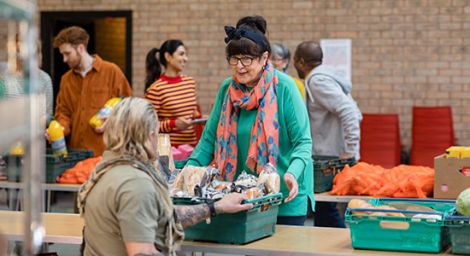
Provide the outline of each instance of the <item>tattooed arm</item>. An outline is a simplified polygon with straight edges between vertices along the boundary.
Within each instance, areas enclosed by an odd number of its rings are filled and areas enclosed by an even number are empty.
[[[210,217],[210,212],[209,208],[207,204],[199,204],[201,205],[187,206],[175,206],[175,210],[177,217],[177,218],[184,228],[194,225]]]
[[[201,205],[189,206],[175,206],[175,211],[178,219],[184,227],[188,227],[196,224],[205,219],[210,217],[210,210],[207,204],[199,204]],[[241,204],[244,199],[246,199],[244,195],[237,193],[232,193],[225,196],[214,204],[216,214],[229,213],[234,213],[245,210],[251,209],[254,206],[251,204]]]

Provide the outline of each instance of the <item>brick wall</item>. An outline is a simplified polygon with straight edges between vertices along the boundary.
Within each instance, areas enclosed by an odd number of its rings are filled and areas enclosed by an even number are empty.
[[[39,10],[88,10],[92,5],[94,10],[133,10],[133,86],[136,95],[143,95],[144,61],[147,50],[170,38],[181,38],[189,48],[189,65],[185,73],[195,77],[198,84],[198,96],[204,113],[208,112],[220,83],[230,72],[224,58],[223,25],[235,23],[242,16],[257,14],[263,15],[268,21],[269,38],[273,42],[283,42],[293,51],[296,45],[304,40],[317,40],[321,38],[352,38],[352,66],[353,94],[363,112],[400,113],[402,139],[405,145],[409,145],[411,128],[411,106],[416,105],[452,105],[456,135],[460,144],[470,145],[470,32],[470,1],[458,0],[331,0],[312,1],[290,0],[138,0],[39,0]]]

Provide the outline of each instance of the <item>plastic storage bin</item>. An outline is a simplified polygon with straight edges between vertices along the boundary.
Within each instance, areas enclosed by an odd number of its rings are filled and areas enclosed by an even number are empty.
[[[14,155],[7,155],[3,157],[5,161],[6,165],[6,172],[7,180],[10,181],[19,181],[20,179],[21,171],[21,167],[23,163],[23,158],[22,156]]]
[[[449,229],[450,239],[452,247],[452,253],[457,254],[470,254],[470,216],[463,216],[457,215],[455,211],[452,215],[446,216],[445,220],[445,224]]]
[[[396,251],[409,251],[438,253],[449,244],[448,228],[444,225],[444,218],[451,213],[455,208],[455,200],[408,199],[387,199],[379,198],[368,201],[374,206],[385,205],[396,206],[397,204],[412,204],[432,208],[435,212],[422,211],[418,210],[393,210],[373,209],[347,208],[345,216],[346,222],[349,223],[353,248],[362,249],[387,250]],[[398,212],[403,213],[406,217],[386,216],[376,216],[365,213],[361,214],[356,211],[383,212]],[[439,215],[441,219],[436,219],[417,217],[413,217],[418,214],[428,214]]]
[[[66,170],[73,167],[78,162],[86,159],[93,156],[93,152],[91,150],[77,149],[69,149],[67,157],[53,155],[51,150],[49,148],[46,152],[45,159],[46,168],[45,181],[47,183],[56,183],[56,178],[60,175]],[[4,156],[7,163],[7,176],[9,181],[19,181],[21,173],[21,168],[23,160],[23,156]]]
[[[91,150],[79,149],[68,149],[68,156],[66,157],[53,155],[49,148],[46,153],[46,172],[45,183],[55,183],[57,177],[61,175],[64,171],[75,166],[79,162],[93,156],[93,152]]]
[[[278,211],[278,206],[282,201],[282,194],[278,193],[249,200],[245,202],[254,204],[254,208],[249,210],[233,214],[224,214],[211,218],[210,224],[203,222],[191,227],[185,229],[185,240],[209,241],[230,244],[244,244],[274,234]],[[187,204],[180,201],[179,204]],[[174,200],[175,204],[179,203]]]
[[[354,158],[344,159],[340,159],[335,156],[313,156],[314,176],[314,192],[319,193],[332,190],[333,180],[336,174],[340,172],[344,167],[347,163],[350,166],[354,165],[356,162]]]

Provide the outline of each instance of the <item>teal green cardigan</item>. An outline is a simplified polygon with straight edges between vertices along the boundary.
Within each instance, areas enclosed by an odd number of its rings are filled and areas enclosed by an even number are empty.
[[[313,186],[312,143],[310,132],[308,114],[304,103],[294,81],[287,75],[276,70],[275,72],[279,79],[277,90],[278,111],[279,119],[279,155],[277,161],[277,169],[281,179],[281,191],[285,199],[288,196],[289,192],[285,184],[283,177],[286,172],[293,174],[297,179],[299,186],[299,192],[296,198],[289,202],[281,204],[278,216],[305,216],[307,213],[308,201],[311,201],[312,210],[314,209]],[[227,78],[222,84],[219,90],[212,110],[200,140],[193,153],[190,157],[187,164],[195,166],[208,166],[214,158],[214,152],[216,133],[220,115],[221,107],[232,78]],[[256,119],[257,109],[249,111],[241,109],[238,122],[237,135],[238,154],[237,167],[235,178],[244,170],[249,173],[254,174],[245,164],[249,147],[251,129]]]

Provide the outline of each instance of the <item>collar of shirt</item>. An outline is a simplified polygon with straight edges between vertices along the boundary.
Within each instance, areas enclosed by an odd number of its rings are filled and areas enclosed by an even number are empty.
[[[175,77],[171,77],[167,76],[164,74],[163,73],[160,77],[160,79],[169,83],[174,83],[181,82],[182,80],[182,76],[180,75]]]
[[[97,72],[99,72],[101,68],[103,60],[96,54],[92,55],[93,59],[92,66],[87,69],[83,71],[74,70],[73,69],[74,73],[81,75],[83,77],[85,77],[88,72],[89,72],[93,69]]]

